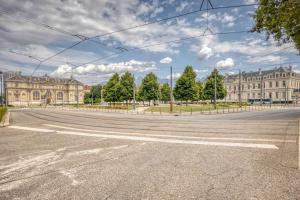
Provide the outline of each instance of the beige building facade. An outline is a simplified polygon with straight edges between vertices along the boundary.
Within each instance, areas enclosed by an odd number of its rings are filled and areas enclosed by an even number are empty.
[[[275,103],[276,102],[293,102],[298,101],[298,93],[300,86],[300,74],[299,74],[292,70],[292,67],[281,67],[270,70],[259,70],[255,72],[243,72],[239,74],[231,75],[225,75],[224,81],[227,91],[227,95],[225,100],[231,102],[238,102],[241,97],[241,101],[245,102],[253,100],[263,99],[265,101],[270,100]]]
[[[63,79],[53,78],[46,75],[40,77],[24,76],[18,73],[17,75],[10,77],[5,80],[5,91],[6,101],[7,105],[18,106],[48,105],[78,104],[76,103],[82,104],[84,100],[83,84],[76,80],[72,79]]]

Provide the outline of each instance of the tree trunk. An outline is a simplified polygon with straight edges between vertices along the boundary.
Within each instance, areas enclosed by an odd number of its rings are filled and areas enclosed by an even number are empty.
[[[149,100],[149,106],[151,106],[151,100]]]
[[[188,106],[188,100],[186,100],[186,106]]]

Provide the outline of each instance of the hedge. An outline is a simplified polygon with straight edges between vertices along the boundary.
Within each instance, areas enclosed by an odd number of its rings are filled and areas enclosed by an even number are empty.
[[[0,107],[0,122],[1,122],[7,111],[7,107]]]

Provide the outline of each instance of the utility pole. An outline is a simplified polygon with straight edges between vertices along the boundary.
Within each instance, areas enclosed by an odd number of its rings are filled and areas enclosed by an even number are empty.
[[[135,103],[136,105],[135,92],[135,78],[133,74],[133,110],[136,110],[136,106]]]
[[[216,104],[217,94],[216,81],[216,72],[215,70],[214,81],[214,106],[215,110],[217,106]]]
[[[173,110],[173,83],[172,70],[172,66],[170,66],[170,111],[172,114]]]
[[[239,97],[239,105],[241,108],[241,72],[239,69],[239,84],[238,88],[239,94],[238,93]]]
[[[1,97],[0,102],[1,100],[1,106],[3,106],[3,98],[4,100],[3,95],[4,87],[3,89],[4,82],[3,73],[4,72],[0,71],[1,77]]]
[[[101,100],[100,104],[103,105],[103,85],[101,88]]]
[[[79,108],[79,98],[78,85],[78,81],[77,84],[77,89],[76,87],[77,93],[77,108]]]
[[[94,99],[93,93],[93,89],[92,92],[92,106],[93,104],[93,97]]]
[[[263,97],[263,76],[261,71],[259,72],[260,74],[259,73],[260,77],[260,105],[262,105]]]

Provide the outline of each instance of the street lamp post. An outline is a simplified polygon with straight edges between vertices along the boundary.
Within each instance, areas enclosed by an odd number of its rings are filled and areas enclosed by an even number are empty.
[[[214,108],[215,110],[217,106],[216,105],[217,94],[216,81],[216,72],[215,70],[214,79]]]
[[[3,99],[4,86],[3,88],[4,84],[4,80],[3,73],[4,72],[0,71],[1,77],[1,97],[0,102],[1,100],[1,106],[3,106],[3,101],[4,97]]]
[[[170,66],[170,111],[172,114],[173,110],[173,81],[172,70],[172,66]]]
[[[135,78],[133,74],[133,110],[136,110],[136,100],[135,95],[136,97],[135,92]]]

